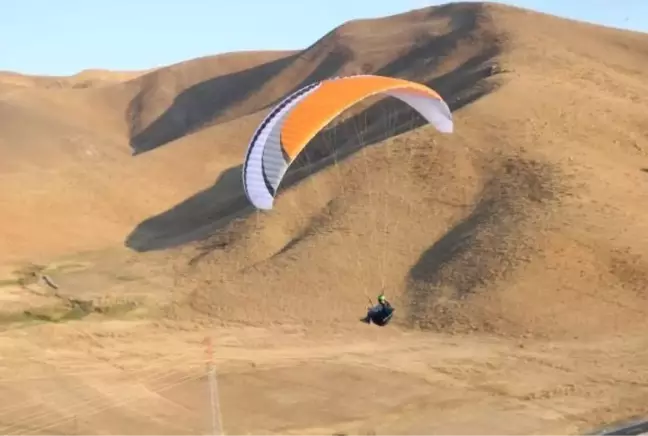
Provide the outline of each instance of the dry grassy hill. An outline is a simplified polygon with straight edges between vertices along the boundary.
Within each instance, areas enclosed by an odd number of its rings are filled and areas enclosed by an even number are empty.
[[[234,321],[260,323],[280,319],[311,323],[353,320],[367,300],[382,288],[397,301],[400,324],[445,330],[573,336],[616,332],[645,325],[644,301],[648,267],[646,256],[645,193],[646,105],[639,97],[646,86],[641,80],[648,44],[647,36],[582,24],[512,8],[480,4],[458,4],[391,17],[383,27],[394,31],[383,39],[371,35],[369,28],[375,24],[361,21],[346,24],[328,36],[348,51],[347,69],[368,64],[367,70],[424,81],[440,91],[456,111],[456,134],[443,138],[428,126],[381,141],[385,136],[406,131],[419,124],[402,107],[391,103],[373,106],[315,140],[311,147],[312,160],[325,155],[332,138],[344,156],[356,145],[372,145],[330,166],[286,190],[272,214],[252,214],[188,253],[193,262],[186,277],[195,290],[187,296],[191,308]],[[195,206],[221,190],[219,184],[143,225],[141,229],[170,229],[196,214]],[[373,47],[386,58],[363,57]],[[361,138],[354,134],[354,127],[369,133]],[[389,48],[398,39],[408,48]]]
[[[182,246],[176,257],[182,284],[181,304],[228,320],[257,323],[282,319],[312,322],[354,320],[369,296],[384,288],[399,306],[399,322],[409,326],[495,331],[583,334],[644,324],[643,291],[647,275],[645,208],[646,131],[643,72],[648,62],[648,36],[604,28],[499,5],[458,3],[375,20],[357,20],[338,27],[304,51],[238,53],[202,58],[128,77],[86,73],[71,79],[23,79],[4,74],[0,94],[3,193],[1,200],[5,260],[12,261],[103,248],[122,243],[140,252]],[[342,117],[342,122],[315,139],[302,163],[294,166],[274,213],[253,214],[242,195],[239,168],[248,137],[263,114],[284,95],[307,83],[334,75],[360,72],[393,75],[427,83],[439,91],[455,110],[456,133],[446,138],[425,126],[402,105],[386,102],[364,104]],[[331,162],[331,143],[339,157]],[[321,311],[322,305],[333,305],[333,312]]]

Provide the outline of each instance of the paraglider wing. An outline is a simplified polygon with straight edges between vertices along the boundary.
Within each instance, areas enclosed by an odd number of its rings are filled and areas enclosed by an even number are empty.
[[[430,123],[443,133],[451,133],[453,129],[452,115],[449,108],[437,92],[424,85],[402,79],[370,75],[360,75],[325,80],[303,87],[280,102],[266,117],[257,129],[248,147],[243,167],[243,184],[246,195],[252,204],[258,209],[271,209],[280,183],[288,168],[311,139],[337,116],[356,103],[369,97],[379,94],[384,94],[400,99],[418,112]]]

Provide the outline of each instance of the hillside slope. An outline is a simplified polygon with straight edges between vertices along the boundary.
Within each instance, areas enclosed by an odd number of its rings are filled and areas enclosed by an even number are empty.
[[[156,82],[160,93],[170,86],[180,88],[187,87],[207,77],[243,69],[276,57],[275,53],[262,53],[252,56],[236,54],[209,57],[163,68],[126,80],[116,80],[77,87],[74,78],[65,79],[42,78],[4,74],[0,75],[0,145],[3,186],[0,201],[4,213],[0,220],[3,230],[2,238],[11,249],[2,251],[0,261],[21,261],[121,245],[127,232],[144,218],[185,197],[200,187],[211,183],[236,154],[233,149],[229,162],[222,152],[211,147],[214,133],[210,132],[207,138],[184,141],[199,147],[188,154],[185,150],[165,150],[144,160],[132,158],[135,151],[129,145],[133,129],[130,110],[132,104]],[[145,110],[154,111],[156,106],[150,104]],[[87,72],[78,76],[97,77]],[[15,77],[22,77],[22,82],[15,81]]]
[[[1,262],[34,259],[125,244],[138,252],[175,248],[178,301],[174,317],[198,311],[229,321],[260,324],[279,320],[311,323],[350,322],[361,316],[367,299],[383,288],[399,307],[398,323],[410,327],[497,332],[582,335],[643,326],[648,263],[645,201],[648,168],[643,73],[648,65],[648,36],[560,19],[516,8],[480,3],[456,3],[374,20],[357,20],[340,26],[303,51],[236,53],[193,60],[122,80],[74,86],[66,82],[56,87],[0,81],[0,142],[3,189],[0,197],[3,249]],[[362,72],[392,75],[423,82],[438,90],[455,111],[456,133],[442,137],[403,106],[390,101],[365,103],[345,114],[338,125],[316,137],[301,162],[292,169],[273,214],[254,214],[242,195],[239,168],[249,136],[268,109],[282,97],[306,83],[332,76]],[[333,144],[339,157],[328,159]]]
[[[353,137],[351,126],[396,133],[408,130],[408,112],[392,118],[379,117],[380,109],[397,107],[387,102],[346,121],[335,130],[338,147],[374,144],[361,152],[327,166],[305,181],[287,188],[271,214],[251,214],[187,254],[191,268],[185,273],[192,292],[186,297],[189,307],[228,320],[254,324],[277,321],[308,323],[349,322],[361,314],[367,298],[384,289],[397,305],[400,325],[453,331],[485,331],[499,334],[580,336],[616,333],[645,326],[645,292],[648,276],[645,194],[648,182],[642,169],[646,164],[646,104],[638,97],[647,89],[641,78],[648,61],[648,37],[493,5],[461,4],[428,10],[428,16],[448,18],[450,28],[442,45],[431,40],[413,55],[404,52],[389,65],[403,65],[402,70],[377,69],[432,84],[456,109],[456,134],[444,138],[427,126],[378,143],[381,137]],[[335,133],[327,133],[316,139],[309,150],[314,157],[325,155],[325,143]],[[347,35],[364,35],[369,26],[361,21],[342,28]],[[437,60],[439,46],[448,50],[438,70],[422,67]],[[421,11],[394,19],[394,28],[421,15]]]

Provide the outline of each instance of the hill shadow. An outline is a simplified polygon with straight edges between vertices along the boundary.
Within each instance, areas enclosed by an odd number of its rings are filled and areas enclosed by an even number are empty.
[[[647,173],[648,173],[648,168],[642,168],[640,171]]]
[[[128,124],[130,128],[130,145],[135,155],[147,152],[180,138],[208,125],[232,106],[244,100],[252,94],[256,92],[268,81],[279,74],[301,54],[297,53],[244,70],[216,77],[193,85],[176,96],[170,107],[149,125],[138,132],[140,121],[139,117],[143,108],[146,91],[140,91],[130,103],[126,115]]]
[[[553,213],[552,205],[559,204],[559,193],[563,191],[561,175],[556,167],[548,163],[518,158],[509,158],[490,174],[483,188],[477,195],[478,200],[471,212],[459,220],[430,247],[424,251],[410,270],[405,295],[409,307],[405,322],[420,328],[441,328],[460,325],[465,322],[465,314],[455,309],[479,288],[505,278],[530,259],[537,251],[525,242],[525,223],[531,223],[535,226],[544,226]]]
[[[467,217],[460,221],[446,233],[434,244],[422,254],[409,273],[409,283],[406,293],[408,304],[407,321],[411,326],[425,321],[431,303],[438,298],[443,291],[441,286],[448,281],[447,273],[444,274],[444,269],[449,266],[464,254],[472,250],[481,227],[493,218],[495,203],[491,200],[482,202]],[[461,276],[456,276],[452,282],[452,300],[460,300],[464,298],[482,281],[484,272],[477,263],[472,270],[463,269]]]
[[[242,166],[238,165],[225,170],[211,187],[199,192],[168,210],[162,213],[147,219],[139,224],[135,228],[126,238],[125,245],[129,248],[139,252],[155,251],[174,247],[204,239],[239,216],[245,215],[254,211],[253,207],[244,196],[241,177]]]
[[[395,76],[418,81],[423,80],[438,68],[444,59],[455,52],[459,44],[479,29],[479,18],[483,12],[483,5],[478,3],[473,4],[451,4],[435,7],[430,11],[429,18],[433,20],[449,19],[450,29],[447,33],[440,35],[430,34],[426,31],[420,33],[416,38],[416,43],[409,51],[398,57],[377,71],[378,75]],[[497,46],[495,37],[485,32],[480,43],[484,46]]]

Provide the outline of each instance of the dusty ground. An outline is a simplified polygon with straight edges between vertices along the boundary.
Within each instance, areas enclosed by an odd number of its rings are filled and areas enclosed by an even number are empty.
[[[648,259],[648,134],[645,72],[648,67],[648,36],[613,30],[497,5],[464,3],[415,11],[374,21],[359,20],[340,26],[303,51],[239,53],[196,59],[153,71],[132,73],[87,71],[69,78],[40,78],[0,72],[0,303],[0,433],[179,434],[211,431],[204,338],[212,337],[225,433],[579,433],[614,420],[645,414]],[[273,213],[254,213],[241,195],[240,166],[248,139],[267,109],[297,86],[333,75],[360,72],[394,75],[426,83],[439,91],[455,111],[456,133],[442,137],[393,102],[371,102],[343,115],[343,121],[314,139],[303,160],[289,172]],[[379,330],[357,322],[367,301],[383,288],[399,309],[393,326]]]
[[[331,328],[325,332],[287,325],[271,328],[206,326],[160,322],[113,321],[100,324],[89,321],[37,326],[4,335],[2,343],[0,430],[4,434],[199,434],[211,431],[210,393],[206,373],[208,356],[205,338],[212,337],[214,362],[218,372],[217,385],[223,431],[230,434],[332,434],[336,432],[359,434],[539,434],[582,433],[620,416],[641,413],[648,396],[648,382],[644,369],[648,361],[645,335],[606,338],[595,341],[514,341],[481,336],[463,336],[387,330]],[[377,356],[378,348],[387,351]]]

